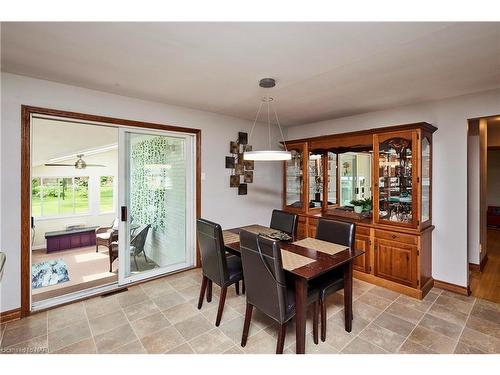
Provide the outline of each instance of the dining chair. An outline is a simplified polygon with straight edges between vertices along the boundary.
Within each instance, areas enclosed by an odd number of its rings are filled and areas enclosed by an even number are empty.
[[[353,251],[355,242],[355,224],[347,222],[325,219],[320,219],[317,227],[316,238],[317,239],[349,247]],[[321,340],[326,341],[326,297],[344,288],[344,272],[343,268],[339,267],[320,277],[318,280],[314,281],[312,286],[319,290],[319,299],[321,319]],[[344,294],[344,309],[347,305],[346,297]]]
[[[145,244],[150,227],[151,229],[151,224],[141,226],[137,229],[138,233],[132,236],[131,233],[130,248],[130,254],[133,255],[134,259],[135,266],[137,271],[139,271],[139,267],[137,261],[137,255],[143,253],[146,263],[148,262],[145,251]],[[112,237],[113,242],[111,243],[109,255],[110,265],[110,272],[112,272],[112,263],[118,258],[119,252],[118,235]]]
[[[243,279],[242,267],[240,258],[236,256],[227,256],[225,250],[221,226],[213,222],[203,219],[197,219],[197,232],[201,256],[202,270],[203,276],[197,309],[201,309],[206,291],[207,302],[211,302],[212,296],[212,283],[219,285],[221,289],[217,316],[215,325],[219,327],[222,316],[228,287],[234,283],[236,290],[239,294],[239,281]]]
[[[275,209],[272,213],[270,228],[278,230],[286,233],[295,239],[297,234],[298,220],[298,216],[295,214]]]
[[[283,354],[287,323],[295,316],[295,295],[294,284],[287,282],[282,263],[281,250],[278,242],[243,230],[240,233],[240,247],[244,277],[246,286],[246,311],[241,343],[242,348],[246,346],[252,314],[254,307],[271,318],[279,324],[276,354]],[[308,305],[313,303],[313,337],[316,345],[318,341],[318,290],[310,289],[308,293]]]

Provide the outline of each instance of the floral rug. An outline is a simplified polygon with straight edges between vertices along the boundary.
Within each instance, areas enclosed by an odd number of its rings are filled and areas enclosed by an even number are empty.
[[[35,264],[32,265],[32,288],[34,289],[48,286],[69,281],[69,278],[67,266],[64,260],[62,258],[56,260],[48,261]]]

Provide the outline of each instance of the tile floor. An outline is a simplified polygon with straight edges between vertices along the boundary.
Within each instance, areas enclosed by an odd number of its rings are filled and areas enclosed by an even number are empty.
[[[125,292],[106,297],[99,297],[33,315],[29,318],[1,325],[0,352],[7,353],[221,353],[233,354],[254,353],[274,353],[276,344],[276,324],[261,313],[254,313],[246,348],[240,346],[245,300],[244,296],[237,296],[232,287],[228,294],[221,326],[215,327],[219,288],[214,285],[214,296],[211,304],[205,301],[201,310],[195,308],[201,279],[200,270],[192,270],[130,288]],[[354,280],[354,317],[352,333],[346,333],[343,327],[342,297],[339,293],[329,297],[328,303],[327,340],[316,345],[312,341],[311,316],[307,321],[306,353],[500,353],[500,305],[480,299],[458,295],[434,288],[422,302],[376,286]],[[291,322],[285,344],[285,353],[293,353],[295,349],[294,326]]]

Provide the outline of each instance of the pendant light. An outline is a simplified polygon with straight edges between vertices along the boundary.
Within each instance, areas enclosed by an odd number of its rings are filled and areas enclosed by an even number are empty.
[[[249,143],[252,136],[253,131],[258,120],[261,110],[265,105],[267,108],[267,119],[269,134],[269,150],[244,151],[243,160],[264,161],[272,161],[291,160],[291,152],[287,150],[286,143],[283,136],[282,128],[281,128],[276,110],[272,104],[274,100],[272,96],[266,96],[262,98],[249,136]],[[271,146],[271,108],[272,108],[281,136],[283,142],[284,150],[273,150]],[[264,78],[259,81],[259,86],[263,88],[270,88],[275,87],[276,83],[273,78]]]

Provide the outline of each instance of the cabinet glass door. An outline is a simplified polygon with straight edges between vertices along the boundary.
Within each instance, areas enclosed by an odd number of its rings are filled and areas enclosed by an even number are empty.
[[[412,132],[398,134],[391,138],[383,137],[378,145],[377,186],[378,184],[378,219],[411,226],[414,222],[415,208],[413,172],[414,166],[413,158],[414,154],[414,141],[412,136]]]
[[[421,184],[422,198],[422,206],[421,222],[423,223],[431,219],[430,213],[431,209],[430,207],[431,197],[431,144],[428,138],[426,136],[422,141],[422,147],[421,145],[422,153],[421,161],[422,167],[422,180]]]
[[[308,165],[309,171],[309,200],[310,208],[316,208],[322,207],[323,200],[324,196],[323,191],[323,157],[321,153],[317,153],[311,152],[309,155],[309,161]]]
[[[299,209],[303,208],[304,197],[303,186],[303,165],[304,161],[303,159],[304,153],[302,147],[292,147],[288,146],[292,155],[291,159],[285,162],[286,173],[285,190],[286,191],[285,202],[286,206]]]
[[[337,204],[337,154],[328,151],[327,156],[327,194],[328,192],[327,198],[328,200],[327,205],[329,206]]]

